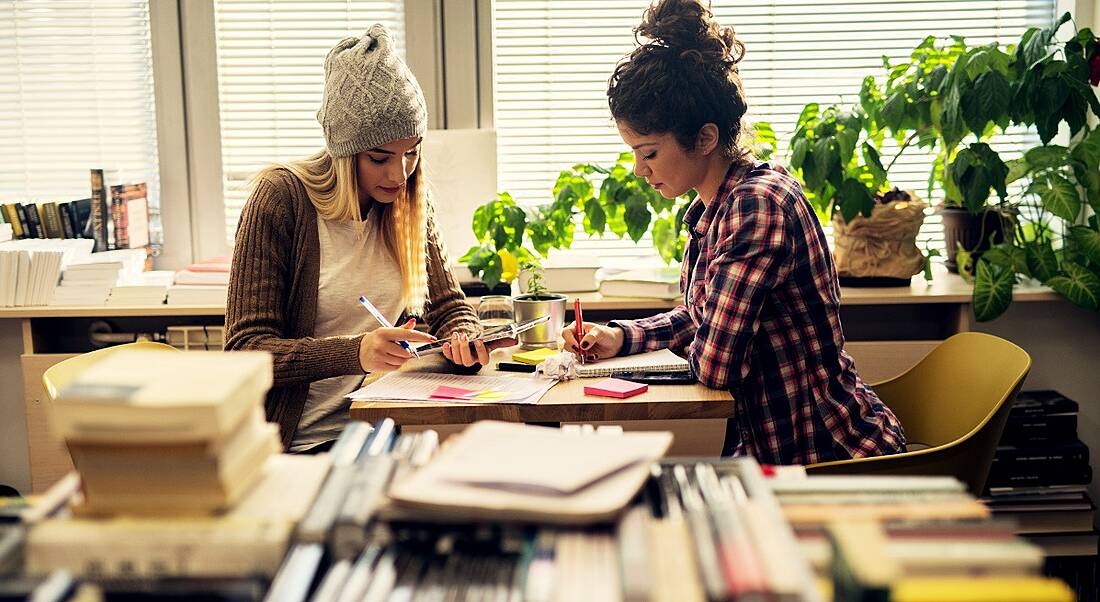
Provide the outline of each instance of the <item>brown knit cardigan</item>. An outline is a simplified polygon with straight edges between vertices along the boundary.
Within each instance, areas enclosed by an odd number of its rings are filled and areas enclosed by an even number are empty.
[[[359,361],[359,347],[362,336],[313,338],[317,308],[320,259],[317,213],[300,181],[287,170],[277,170],[257,183],[240,217],[232,263],[226,312],[225,350],[260,350],[272,353],[274,361],[274,384],[264,403],[268,420],[279,424],[283,447],[288,448],[301,417],[311,382],[331,377],[364,374]],[[479,332],[477,317],[449,270],[433,220],[429,219],[427,241],[428,300],[423,318],[433,336],[444,337],[455,331]]]

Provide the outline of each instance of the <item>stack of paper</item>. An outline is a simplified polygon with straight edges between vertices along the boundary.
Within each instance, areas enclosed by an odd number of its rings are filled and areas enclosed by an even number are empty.
[[[92,514],[165,515],[206,514],[231,507],[254,484],[267,457],[279,450],[276,426],[265,422],[261,403],[272,382],[271,356],[265,353],[167,352],[124,350],[98,363],[60,392],[57,400],[50,406],[52,428],[64,439],[83,482],[86,499],[81,511]]]
[[[0,242],[0,306],[38,306],[51,304],[60,274],[68,263],[89,252],[92,241],[39,239]]]
[[[107,305],[123,305],[134,306],[159,305],[165,302],[168,290],[174,281],[175,271],[161,271],[144,272],[120,278],[118,285],[111,288],[109,297],[107,301]]]
[[[556,380],[520,375],[501,377],[475,375],[469,376],[422,372],[393,372],[350,394],[348,398],[354,400],[423,402],[434,401],[449,401],[479,403],[503,403],[534,404],[555,384]]]
[[[665,453],[672,441],[671,432],[626,433],[618,436],[578,436],[564,433],[560,429],[490,421],[474,424],[461,434],[451,439],[427,465],[391,486],[389,495],[394,504],[407,509],[428,510],[432,515],[471,519],[537,521],[564,524],[589,523],[612,518],[633,498],[649,474],[650,464]]]

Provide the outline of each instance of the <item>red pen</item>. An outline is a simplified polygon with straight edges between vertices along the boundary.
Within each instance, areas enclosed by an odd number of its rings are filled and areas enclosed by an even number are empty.
[[[574,303],[575,327],[575,334],[578,348],[584,335],[583,328],[583,319],[581,307],[581,303],[579,298],[575,298]],[[578,354],[582,364],[584,364],[586,354],[582,351]]]

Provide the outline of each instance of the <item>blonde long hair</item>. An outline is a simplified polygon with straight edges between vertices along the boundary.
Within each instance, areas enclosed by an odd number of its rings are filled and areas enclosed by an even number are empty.
[[[408,178],[403,195],[391,204],[376,203],[381,210],[381,225],[386,247],[398,264],[402,279],[402,303],[407,313],[420,314],[427,299],[426,234],[429,209],[422,157],[412,174]],[[254,184],[277,169],[286,169],[296,176],[303,185],[320,218],[356,222],[363,220],[358,190],[355,156],[334,158],[325,149],[305,159],[272,165],[260,171],[253,179]]]

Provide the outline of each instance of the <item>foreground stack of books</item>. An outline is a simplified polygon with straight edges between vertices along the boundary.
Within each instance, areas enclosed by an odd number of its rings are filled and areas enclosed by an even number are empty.
[[[272,382],[271,356],[263,353],[182,353],[142,350],[122,350],[101,361],[62,390],[51,406],[50,425],[66,444],[82,481],[85,499],[78,509],[82,514],[159,516],[208,515],[232,507],[260,477],[265,460],[279,449],[276,426],[265,421],[261,404]]]

